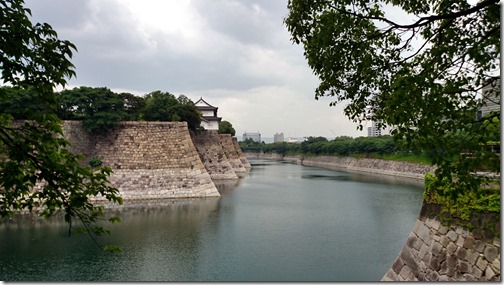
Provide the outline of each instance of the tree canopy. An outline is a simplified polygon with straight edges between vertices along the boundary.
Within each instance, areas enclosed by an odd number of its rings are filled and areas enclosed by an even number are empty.
[[[82,125],[88,132],[106,132],[108,129],[113,128],[122,120],[128,118],[128,114],[125,111],[125,103],[122,98],[129,100],[128,104],[137,103],[131,97],[124,94],[121,97],[107,88],[80,87],[69,90],[64,90],[57,94],[58,110],[57,114],[61,120],[82,120]],[[129,116],[133,115],[130,108]]]
[[[230,122],[225,120],[222,120],[219,124],[218,133],[223,134],[231,134],[231,136],[235,136],[236,131],[235,130]]]
[[[145,100],[145,106],[143,110],[143,119],[150,121],[186,121],[190,130],[195,130],[200,128],[201,121],[201,117],[196,107],[192,101],[184,95],[180,95],[178,99],[172,94],[168,92],[155,91],[146,95]]]
[[[329,104],[348,103],[344,109],[345,114],[362,128],[365,120],[377,121],[380,126],[390,126],[394,136],[405,140],[411,148],[431,151],[432,162],[437,166],[436,175],[439,181],[446,179],[455,185],[451,194],[456,196],[464,191],[476,190],[487,179],[473,174],[484,163],[490,172],[500,172],[500,157],[488,147],[488,142],[496,136],[489,125],[495,123],[494,118],[500,118],[500,111],[489,114],[486,118],[476,119],[477,110],[486,102],[480,100],[482,87],[493,85],[500,80],[500,7],[497,0],[485,0],[472,4],[465,0],[437,0],[431,1],[411,0],[322,0],[318,1],[288,0],[289,14],[284,20],[294,43],[303,45],[304,53],[309,65],[321,81],[315,92],[315,99],[328,95],[335,99]],[[400,8],[411,22],[399,22],[393,13]]]
[[[0,65],[2,86],[0,93],[2,100],[16,93],[36,101],[42,108],[36,110],[31,107],[24,114],[19,113],[20,101],[13,102],[21,118],[32,120],[15,125],[12,122],[13,116],[8,113],[0,113],[0,217],[6,217],[18,210],[37,210],[40,215],[48,217],[58,212],[63,212],[65,221],[70,224],[70,230],[75,219],[82,222],[83,227],[86,232],[99,235],[107,232],[95,222],[103,217],[103,207],[94,205],[89,197],[101,196],[112,202],[122,203],[117,189],[110,186],[108,179],[111,169],[107,167],[97,167],[83,166],[80,162],[81,156],[69,152],[66,148],[69,143],[63,136],[61,122],[53,112],[57,108],[53,88],[66,85],[67,79],[75,75],[74,66],[70,61],[76,48],[71,42],[58,39],[56,31],[48,24],[32,24],[29,18],[30,10],[25,8],[23,0],[0,0]],[[117,221],[118,217],[114,217],[109,221]],[[20,98],[9,97],[15,101]],[[8,84],[13,88],[4,88]],[[36,187],[37,182],[43,182]]]

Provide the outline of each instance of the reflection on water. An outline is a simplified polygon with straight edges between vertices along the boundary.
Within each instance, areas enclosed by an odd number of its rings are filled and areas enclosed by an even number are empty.
[[[68,237],[68,227],[61,216],[45,220],[28,215],[19,215],[0,223],[0,280],[43,281],[378,281],[386,271],[404,243],[419,212],[422,190],[417,184],[398,181],[392,182],[371,176],[353,174],[273,161],[251,160],[252,169],[247,177],[238,181],[220,181],[216,183],[222,198],[126,201],[121,208],[109,207],[107,214],[120,216],[122,223],[108,226],[112,234],[99,242],[116,244],[124,250],[119,254],[111,254],[101,251],[86,235]]]
[[[236,187],[241,183],[242,179],[238,179],[240,180],[214,180],[214,183],[216,187],[221,195],[225,195],[235,188]]]

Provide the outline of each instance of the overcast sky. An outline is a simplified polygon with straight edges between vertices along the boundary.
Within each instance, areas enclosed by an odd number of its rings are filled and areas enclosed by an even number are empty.
[[[240,137],[245,132],[260,132],[263,137],[272,137],[277,132],[283,132],[288,137],[318,136],[331,137],[343,135],[354,136],[366,136],[367,132],[356,130],[357,125],[345,117],[342,110],[344,106],[329,107],[331,98],[314,99],[314,91],[319,81],[312,73],[303,55],[303,47],[292,44],[283,20],[287,15],[287,0],[179,0],[175,1],[155,0],[28,0],[25,5],[31,9],[34,22],[47,22],[58,32],[59,38],[71,41],[79,48],[73,59],[78,77],[69,80],[69,88],[80,86],[107,87],[116,92],[129,92],[140,96],[156,90],[166,91],[176,95],[183,94],[195,101],[202,97],[209,103],[220,108],[218,115],[231,122]]]

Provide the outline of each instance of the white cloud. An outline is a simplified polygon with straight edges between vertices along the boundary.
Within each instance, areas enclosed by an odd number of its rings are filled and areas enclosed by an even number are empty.
[[[152,0],[48,0],[44,1],[26,0],[27,6],[31,8],[35,21],[50,23],[62,39],[67,39],[77,45],[79,51],[73,60],[77,68],[77,78],[70,80],[70,86],[81,86],[108,87],[117,92],[129,92],[138,95],[157,90],[186,95],[195,101],[201,97],[219,107],[219,115],[233,124],[239,136],[245,131],[259,131],[266,137],[272,137],[275,132],[283,132],[290,137],[315,136],[333,137],[333,131],[339,135],[360,136],[366,133],[356,131],[356,125],[350,122],[342,113],[343,106],[329,107],[330,98],[314,99],[314,91],[318,82],[303,56],[302,47],[290,43],[290,36],[282,22],[287,13],[287,1],[254,0],[248,1],[218,0],[186,0],[174,1]]]

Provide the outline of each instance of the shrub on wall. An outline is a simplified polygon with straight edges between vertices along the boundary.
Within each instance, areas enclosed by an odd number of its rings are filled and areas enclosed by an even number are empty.
[[[423,196],[424,203],[428,205],[436,205],[440,214],[439,216],[442,221],[455,223],[470,229],[481,229],[486,226],[486,230],[493,230],[495,235],[500,233],[497,230],[488,228],[488,225],[483,225],[479,222],[474,222],[476,217],[483,215],[488,215],[496,217],[500,217],[500,189],[494,185],[489,185],[485,188],[482,188],[477,191],[460,191],[456,184],[448,182],[446,179],[440,182],[436,179],[435,174],[427,173],[425,177],[425,190]],[[496,220],[487,224],[495,224]]]

